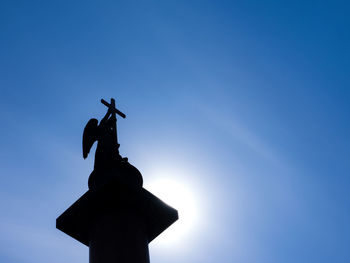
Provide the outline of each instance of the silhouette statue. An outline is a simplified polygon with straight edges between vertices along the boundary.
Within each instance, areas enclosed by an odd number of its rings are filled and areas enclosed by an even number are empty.
[[[101,103],[108,107],[107,113],[101,120],[99,124],[97,119],[93,118],[89,120],[84,129],[83,136],[83,158],[86,159],[93,145],[97,140],[97,145],[95,154],[94,171],[90,174],[88,182],[89,189],[93,189],[105,184],[112,179],[117,179],[129,185],[137,187],[142,187],[143,181],[141,173],[133,166],[128,162],[128,158],[123,158],[119,153],[119,149],[120,145],[117,138],[117,122],[116,113],[123,118],[127,116],[123,113],[115,108],[115,101],[112,97],[110,104],[101,98]]]
[[[87,158],[93,144],[97,142],[95,155],[94,168],[89,177],[88,183],[89,189],[56,219],[56,228],[85,245],[89,247],[89,263],[98,263],[116,262],[121,263],[150,263],[148,244],[178,219],[178,212],[151,193],[142,187],[143,180],[140,172],[119,154],[119,146],[117,135],[117,115],[125,119],[126,115],[115,108],[115,100],[111,99],[110,104],[101,99],[102,104],[108,107],[107,112],[100,122],[96,119],[90,119],[86,125],[83,134],[83,157]]]

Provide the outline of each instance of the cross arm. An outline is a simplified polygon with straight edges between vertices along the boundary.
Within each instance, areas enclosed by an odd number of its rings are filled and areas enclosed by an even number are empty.
[[[117,109],[112,105],[107,102],[103,99],[101,99],[101,103],[108,107],[112,113],[115,113],[119,115],[123,118],[126,118],[126,115]]]

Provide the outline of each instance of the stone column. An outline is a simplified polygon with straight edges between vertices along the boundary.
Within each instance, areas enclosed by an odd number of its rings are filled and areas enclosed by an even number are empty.
[[[89,247],[89,253],[90,263],[150,263],[149,257],[148,244],[162,232],[178,219],[178,214],[176,210],[167,205],[148,191],[141,187],[137,188],[128,186],[117,180],[113,180],[96,189],[88,191],[82,196],[70,207],[56,219],[56,227],[63,232]]]
[[[103,214],[98,216],[93,225],[90,233],[89,254],[89,263],[128,263],[132,262],[143,263],[149,263],[149,259],[148,242],[145,224],[139,216],[131,211],[125,210],[119,213],[113,212]]]

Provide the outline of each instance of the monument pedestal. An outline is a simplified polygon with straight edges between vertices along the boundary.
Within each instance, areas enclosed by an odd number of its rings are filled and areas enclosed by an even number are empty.
[[[88,191],[61,215],[56,220],[56,227],[63,232],[89,247],[89,253],[90,263],[149,263],[149,258],[148,244],[179,218],[176,210],[167,205],[155,196],[143,188],[139,187],[131,187],[117,180],[113,180],[96,189]]]

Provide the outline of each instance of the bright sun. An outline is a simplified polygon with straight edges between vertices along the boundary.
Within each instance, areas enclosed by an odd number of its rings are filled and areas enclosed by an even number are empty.
[[[164,245],[170,245],[174,246],[175,243],[182,243],[187,240],[190,234],[196,226],[198,215],[198,205],[195,200],[193,192],[189,190],[189,188],[186,184],[169,179],[159,179],[149,183],[144,187],[147,189],[166,203],[174,208],[178,210],[179,220],[162,233],[156,240],[157,244]]]

